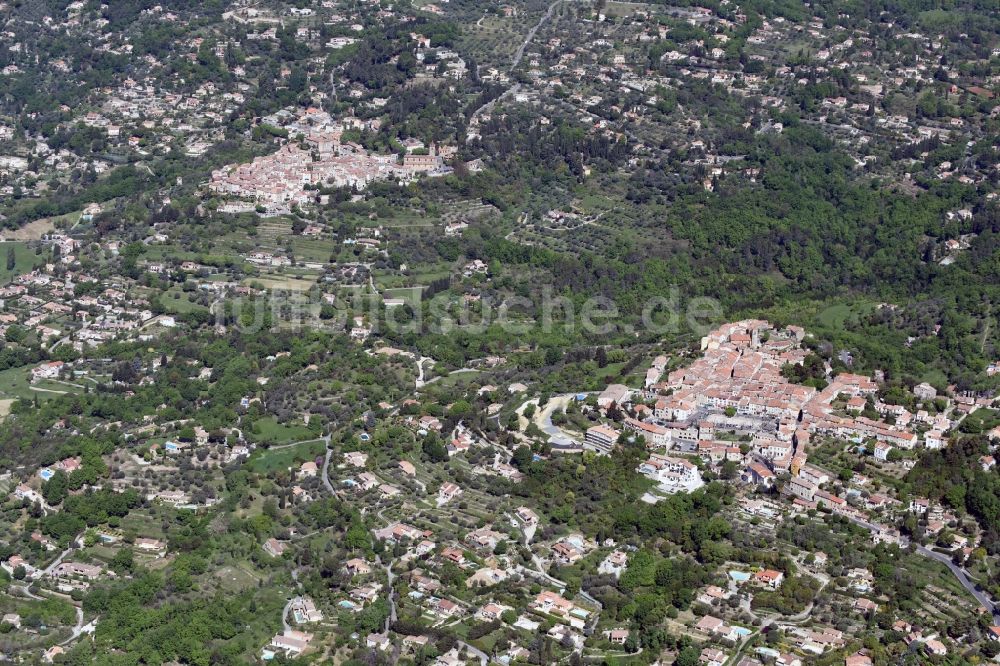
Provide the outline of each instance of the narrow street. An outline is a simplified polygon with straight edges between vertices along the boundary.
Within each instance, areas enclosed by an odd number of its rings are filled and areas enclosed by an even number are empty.
[[[390,611],[384,626],[384,632],[388,632],[391,625],[397,621],[397,610],[395,598],[394,584],[395,576],[392,569],[397,560],[393,560],[384,565],[380,555],[376,555],[375,562],[380,566],[384,567],[387,577],[387,596]]]
[[[335,491],[329,479],[328,472],[333,451],[330,447],[332,434],[326,434],[321,439],[325,442],[326,448],[326,452],[322,469],[322,482],[331,495],[336,495]]]

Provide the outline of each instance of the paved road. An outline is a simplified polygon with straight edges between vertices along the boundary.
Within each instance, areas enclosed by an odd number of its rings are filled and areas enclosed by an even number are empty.
[[[162,320],[169,315],[157,315],[147,320],[139,326],[137,330],[142,330],[148,327],[158,323]]]
[[[418,375],[415,381],[415,388],[419,389],[437,379],[437,377],[431,380],[425,380],[425,371],[424,366],[425,362],[429,362],[431,368],[436,362],[433,358],[425,356],[418,356],[414,353],[409,351],[400,351],[397,355],[409,357],[414,360],[418,371]]]
[[[814,600],[810,602],[804,610],[798,613],[786,617],[776,613],[765,616],[760,616],[753,611],[749,598],[745,597],[741,600],[740,605],[741,610],[745,611],[749,616],[761,622],[761,627],[765,628],[772,625],[783,626],[798,625],[810,618],[815,606],[815,601],[830,582],[829,576],[822,574],[812,574],[811,576],[821,582],[821,585],[814,596]]]
[[[561,591],[566,588],[566,583],[552,576],[544,571],[543,564],[536,554],[532,554],[532,563],[537,567],[533,569],[518,565],[517,569],[523,574],[535,578],[540,578],[556,587]]]
[[[396,560],[393,560],[383,566],[380,555],[376,555],[376,563],[385,567],[388,582],[387,589],[387,596],[390,608],[390,613],[386,620],[383,632],[387,633],[391,624],[397,622],[397,609],[393,584],[394,586],[395,575],[392,570]]]
[[[327,434],[321,438],[325,443],[327,449],[326,452],[322,469],[322,481],[325,486],[331,495],[335,495],[335,491],[328,477],[328,470],[333,451],[330,447],[331,435]]]
[[[83,322],[80,329],[68,333],[62,338],[53,343],[49,351],[53,351],[63,344],[71,341],[74,333],[78,333],[88,328],[91,323],[90,320]]]
[[[726,666],[730,666],[737,663],[748,645],[752,642],[754,638],[760,634],[760,629],[757,629],[743,639],[738,646],[737,651],[726,661]]]
[[[427,488],[425,483],[416,478],[411,478],[412,482],[417,485],[420,489],[422,494],[427,495]]]
[[[576,399],[577,393],[570,393],[551,397],[545,407],[537,410],[533,420],[542,431],[550,437],[550,443],[556,446],[577,447],[584,445],[566,431],[553,423],[552,416],[556,409],[565,409],[572,401]],[[533,403],[537,405],[538,400],[532,400]]]
[[[19,591],[28,598],[39,601],[46,601],[47,599],[43,597],[38,596],[31,592],[28,585],[21,585],[19,586],[12,586],[12,589],[15,589]]]
[[[417,361],[417,365],[419,373],[416,382],[416,388],[418,389],[442,379],[443,375],[439,375],[427,380],[423,379],[425,378],[424,365],[425,361],[430,363],[432,369],[436,362],[433,358],[423,356]],[[474,368],[463,367],[449,372],[448,375],[452,375],[479,371]]]
[[[424,362],[426,360],[434,361],[428,357],[427,357],[422,356],[417,360],[418,376],[416,382],[416,388],[420,388],[424,386],[425,383]]]
[[[642,647],[638,647],[636,651],[632,653],[620,652],[597,654],[580,654],[585,661],[609,660],[620,659],[623,657],[636,657],[644,652]]]
[[[395,576],[392,569],[395,563],[395,559],[387,565],[386,570],[388,582],[388,594],[390,607],[389,624],[397,622],[397,608],[395,598],[394,584]]]
[[[64,395],[69,392],[65,391],[43,388],[44,387],[29,386],[29,390],[32,390],[38,392],[51,393],[53,394]]]
[[[460,640],[456,642],[458,646],[465,649],[479,659],[481,666],[486,666],[489,662],[489,658],[487,654],[471,645]]]
[[[502,100],[518,92],[521,87],[521,83],[515,83],[514,85],[506,90],[494,99],[484,104],[475,111],[470,117],[470,124],[480,116],[487,113],[490,113],[495,105]]]
[[[75,640],[83,633],[92,633],[96,626],[97,618],[85,625],[83,622],[84,616],[81,607],[75,607],[76,621],[75,625],[70,636],[59,643],[59,645],[65,645]],[[50,575],[53,570],[58,567],[67,556],[76,549],[72,546],[65,550],[51,563],[42,572],[42,577]],[[49,598],[36,595],[29,590],[30,583],[23,585],[13,587],[23,593],[27,597],[39,601],[47,601]]]
[[[579,595],[581,597],[596,607],[600,610],[603,610],[603,604],[588,593],[584,590],[580,590]]]
[[[525,39],[515,53],[514,59],[511,66],[511,71],[517,68],[524,55],[526,48],[534,38],[537,32],[552,16],[557,6],[568,0],[556,0],[548,6],[546,13],[542,16],[537,24],[531,28]]]
[[[291,605],[292,605],[296,598],[294,597],[287,601],[283,609],[282,614],[282,622],[284,631],[287,632],[292,629],[291,625],[288,621],[288,617],[291,609]]]
[[[557,6],[563,3],[572,0],[554,0],[547,9],[546,13],[542,16],[537,24],[531,28],[526,36],[525,40],[521,43],[516,51],[509,71],[512,72],[518,67],[524,55],[525,50],[534,38],[539,29],[551,18]],[[474,112],[470,118],[470,124],[481,115],[490,112],[497,102],[512,95],[516,94],[521,88],[521,84],[516,82],[496,98],[483,105]]]
[[[535,405],[536,411],[531,421],[550,438],[550,442],[558,446],[580,446],[579,442],[574,439],[552,422],[552,413],[558,407],[565,407],[571,396],[553,396],[543,408],[538,407],[538,399],[534,398],[525,402],[515,411],[523,417],[524,409],[530,404]]]
[[[42,575],[46,576],[50,575],[52,571],[62,563],[62,562],[70,553],[74,551],[74,546],[71,546],[65,550],[51,563],[42,571]],[[80,537],[80,535],[73,540],[74,545]]]
[[[75,608],[76,616],[76,624],[73,629],[70,637],[60,642],[59,645],[66,645],[76,640],[80,636],[85,633],[93,633],[96,628],[97,620],[96,618],[89,623],[83,625],[83,612],[81,608],[77,607]]]
[[[1000,621],[1000,610],[997,605],[969,576],[965,569],[955,564],[949,556],[929,549],[923,546],[917,546],[915,551],[924,556],[937,561],[945,565],[969,593],[985,608],[994,616],[995,620]]]
[[[1000,608],[996,602],[972,580],[967,571],[953,562],[950,556],[929,549],[918,544],[914,551],[927,558],[935,560],[945,565],[965,589],[986,609],[991,613],[995,621],[1000,622]],[[886,527],[855,518],[849,517],[852,522],[872,532],[877,531],[885,531]],[[900,546],[904,548],[909,547],[909,541],[906,537],[902,537]]]

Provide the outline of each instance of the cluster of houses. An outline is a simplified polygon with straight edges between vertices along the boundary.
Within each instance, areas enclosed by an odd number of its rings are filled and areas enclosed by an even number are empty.
[[[371,181],[383,180],[409,181],[419,174],[442,175],[448,173],[442,153],[422,154],[407,152],[400,162],[396,155],[380,155],[371,153],[357,143],[342,140],[344,131],[355,127],[356,119],[336,122],[328,113],[311,107],[302,115],[289,121],[287,131],[304,135],[305,149],[296,142],[285,143],[276,153],[256,158],[250,163],[218,169],[212,173],[209,189],[217,194],[248,202],[250,206],[244,210],[252,210],[259,205],[272,214],[287,212],[294,206],[305,207],[316,202],[315,187],[350,187],[363,190]],[[378,121],[368,121],[367,125]]]
[[[80,352],[113,339],[136,336],[141,325],[154,317],[146,300],[130,293],[126,284],[120,281],[104,282],[102,289],[78,295],[75,285],[97,282],[100,278],[82,271],[74,250],[76,241],[60,234],[54,234],[39,243],[45,248],[63,247],[58,263],[48,262],[31,271],[17,275],[10,283],[0,288],[0,333],[5,335],[13,325],[31,332],[46,346],[64,338],[70,340],[73,348]],[[30,378],[32,382],[57,379],[71,369],[60,361],[44,362],[32,369]]]
[[[512,100],[539,108],[539,124],[552,124],[551,115],[568,112],[591,131],[612,137],[625,135],[624,127],[669,124],[678,130],[672,146],[689,154],[686,166],[703,173],[703,188],[712,191],[721,177],[734,176],[755,182],[760,171],[717,151],[710,121],[692,114],[675,114],[667,121],[658,112],[661,92],[708,84],[740,99],[748,111],[744,126],[762,133],[781,133],[782,123],[770,121],[770,113],[792,108],[802,112],[790,96],[812,81],[837,78],[845,82],[839,91],[823,97],[810,113],[854,158],[858,169],[901,178],[898,162],[877,160],[872,148],[883,143],[891,148],[979,135],[991,114],[938,118],[916,113],[903,115],[883,104],[896,93],[917,86],[933,90],[935,95],[976,105],[994,99],[999,77],[971,76],[957,67],[950,39],[946,35],[909,31],[892,22],[892,42],[875,35],[854,16],[843,14],[835,20],[816,16],[800,22],[779,17],[765,18],[755,27],[738,53],[730,48],[746,25],[746,14],[736,1],[712,7],[671,8],[668,17],[651,8],[637,11],[626,25],[605,16],[582,22],[583,38],[569,39],[562,31],[542,32],[524,56],[526,75],[532,86],[521,85]],[[996,175],[965,161],[926,165],[915,157],[907,162],[913,168],[924,168],[930,176],[973,185]],[[901,42],[912,56],[892,67],[876,71],[869,66],[875,52],[894,52]],[[656,69],[635,53],[646,44],[668,42]],[[796,52],[808,54],[809,60],[791,67],[774,47],[794,45]],[[672,24],[697,25],[698,35],[680,38]],[[643,103],[624,104],[615,89],[641,94]],[[478,138],[487,115],[471,122],[469,141]],[[505,73],[487,70],[480,73],[485,80],[504,82]],[[984,61],[997,51],[984,44],[976,50]],[[633,139],[638,155],[658,149]],[[552,102],[558,89],[560,104]]]
[[[877,399],[878,383],[869,377],[846,373],[834,375],[823,390],[790,382],[782,373],[783,366],[803,363],[806,353],[800,346],[806,332],[795,326],[775,331],[766,321],[750,320],[725,325],[702,338],[703,354],[691,364],[664,374],[665,359],[657,359],[648,371],[645,388],[636,390],[617,384],[608,386],[597,398],[598,408],[606,412],[613,404],[626,409],[619,425],[629,434],[642,436],[653,453],[638,471],[659,483],[663,491],[693,490],[702,485],[699,470],[689,459],[696,456],[708,464],[738,463],[745,481],[766,486],[772,485],[777,474],[788,473],[798,477],[807,460],[807,451],[812,437],[827,436],[849,440],[867,449],[879,462],[889,462],[892,449],[910,450],[920,445],[932,449],[943,447],[946,432],[959,420],[985,402],[959,397],[953,400],[939,396],[934,388],[924,383],[913,388],[919,401],[944,401],[950,410],[932,413],[922,408],[912,415],[904,406],[886,404]],[[604,454],[614,447],[622,433],[614,424],[598,424],[587,429],[583,445]],[[860,414],[870,408],[876,412],[878,420]]]

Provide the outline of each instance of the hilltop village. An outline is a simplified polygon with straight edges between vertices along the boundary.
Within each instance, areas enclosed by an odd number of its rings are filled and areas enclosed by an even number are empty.
[[[422,665],[675,664],[682,666],[978,665],[1000,660],[1000,324],[1000,18],[988,0],[943,3],[739,0],[675,3],[602,0],[279,0],[60,2],[0,2],[0,661],[13,663]]]
[[[370,154],[359,144],[341,141],[345,128],[354,128],[358,119],[346,119],[344,123],[334,123],[327,113],[311,108],[301,117],[280,128],[283,132],[303,136],[306,150],[293,143],[288,144],[273,154],[255,159],[252,163],[213,172],[209,187],[214,192],[247,201],[247,205],[241,206],[236,202],[222,204],[220,210],[230,213],[249,212],[260,206],[260,212],[272,215],[290,212],[291,206],[310,205],[314,200],[311,186],[362,190],[370,181],[392,179],[403,185],[421,173],[436,176],[447,175],[452,170],[445,166],[445,158],[454,155],[456,150],[436,149],[434,154],[428,153],[421,142],[412,140],[400,165],[395,155],[382,156]],[[378,129],[378,120],[360,125],[366,129]]]

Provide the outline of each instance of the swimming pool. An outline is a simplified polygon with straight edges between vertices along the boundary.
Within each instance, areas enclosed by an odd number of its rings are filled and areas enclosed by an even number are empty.
[[[751,573],[735,570],[729,571],[729,575],[735,582],[739,583],[743,583],[748,581],[751,577]]]
[[[54,472],[48,468],[44,468],[39,471],[39,475],[41,479],[47,481],[54,476]]]

